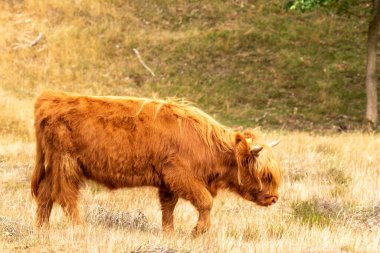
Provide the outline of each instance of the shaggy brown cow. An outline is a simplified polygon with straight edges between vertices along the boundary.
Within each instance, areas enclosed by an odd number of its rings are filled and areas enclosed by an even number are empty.
[[[246,199],[263,206],[272,205],[278,198],[278,189],[281,179],[279,164],[274,157],[270,145],[260,142],[253,131],[236,132],[223,126],[202,111],[184,102],[146,99],[129,97],[92,97],[75,95],[61,92],[45,92],[37,98],[35,105],[35,124],[37,153],[36,164],[31,183],[32,193],[37,203],[36,225],[42,225],[48,222],[54,201],[59,203],[65,212],[75,222],[80,222],[77,204],[79,189],[84,179],[89,179],[103,184],[112,189],[124,187],[151,186],[159,188],[159,197],[162,209],[162,224],[165,231],[173,231],[173,211],[179,197],[188,200],[195,206],[199,213],[199,218],[193,233],[202,233],[210,227],[210,212],[214,198],[219,188],[227,188],[237,193]]]

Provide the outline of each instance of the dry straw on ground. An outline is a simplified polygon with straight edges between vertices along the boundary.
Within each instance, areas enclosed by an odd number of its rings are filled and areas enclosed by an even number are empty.
[[[284,184],[281,189],[279,202],[268,208],[259,207],[227,192],[220,192],[215,200],[211,216],[213,224],[211,231],[196,238],[190,236],[198,214],[189,203],[180,200],[175,211],[175,234],[163,235],[160,229],[161,213],[156,189],[148,188],[125,189],[111,191],[90,182],[83,188],[80,206],[85,225],[74,228],[58,206],[54,206],[50,228],[32,229],[36,205],[30,194],[30,176],[34,165],[33,108],[34,97],[43,89],[58,89],[94,95],[146,95],[159,89],[166,94],[191,94],[191,101],[204,101],[210,110],[222,115],[229,115],[231,122],[250,118],[249,122],[300,125],[301,108],[285,115],[296,104],[310,101],[304,107],[314,106],[316,97],[330,99],[319,107],[318,113],[301,115],[316,122],[333,108],[337,108],[342,97],[330,95],[335,83],[361,83],[356,64],[361,65],[357,42],[345,44],[332,39],[346,25],[340,19],[336,28],[318,15],[315,21],[330,29],[302,29],[305,23],[313,25],[308,19],[300,18],[290,23],[287,15],[275,13],[267,20],[255,22],[256,15],[269,16],[270,12],[263,7],[278,8],[264,1],[255,1],[254,8],[248,9],[244,15],[235,15],[235,1],[203,1],[204,7],[192,1],[178,1],[185,9],[172,9],[166,0],[152,4],[140,1],[97,1],[92,0],[70,1],[29,0],[29,1],[0,1],[0,67],[1,71],[0,104],[0,252],[229,252],[380,252],[380,136],[364,134],[360,132],[323,135],[308,133],[275,131],[267,133],[267,140],[283,139],[275,150],[283,165]],[[294,82],[303,87],[310,78],[318,84],[320,92],[316,94],[301,90],[305,100],[298,101],[298,93],[293,94]],[[342,44],[349,55],[342,58],[330,46],[324,54],[319,50],[321,43],[335,45]],[[307,63],[316,56],[308,53],[310,48],[317,52],[319,62],[329,62],[326,74],[321,76],[319,65]],[[290,37],[278,39],[277,25],[295,24]],[[146,65],[153,69],[156,77],[151,76],[133,52],[133,48],[137,48]],[[346,94],[355,94],[362,87],[347,86]],[[279,98],[273,99],[265,86],[268,82]],[[349,109],[356,112],[362,110],[359,102],[349,105]],[[305,57],[304,67],[298,68],[300,56]],[[358,29],[353,29],[350,38],[356,38]],[[255,110],[253,104],[259,104],[263,109]],[[295,38],[304,35],[306,43]],[[334,55],[335,62],[323,55]],[[304,70],[297,77],[294,69]],[[299,44],[300,51],[294,50],[294,43]],[[173,13],[180,15],[184,20],[178,20]],[[212,54],[220,56],[213,58],[204,57]],[[277,102],[278,108],[268,105]],[[273,54],[273,48],[282,50]],[[235,83],[235,78],[245,82]],[[247,22],[246,15],[252,15]]]
[[[148,220],[144,214],[139,210],[131,211],[127,212],[123,211],[115,212],[111,212],[104,207],[99,205],[91,205],[86,213],[85,219],[87,223],[94,225],[101,225],[107,228],[118,228],[127,229],[132,230],[130,229],[145,230],[152,230],[153,228],[149,225]]]
[[[19,221],[16,221],[9,218],[8,217],[0,216],[0,231],[1,237],[8,241],[9,242],[13,242],[19,240],[23,238],[30,237],[32,234],[32,227],[24,224]]]
[[[2,198],[0,202],[0,252],[7,252],[72,251],[87,252],[247,252],[378,252],[380,241],[379,191],[380,179],[380,136],[357,133],[322,136],[299,133],[273,132],[266,134],[268,139],[282,138],[282,142],[275,151],[283,163],[284,182],[279,202],[268,208],[261,208],[228,192],[220,192],[215,200],[212,212],[212,229],[207,233],[197,238],[190,237],[191,230],[196,221],[197,213],[188,202],[180,201],[175,211],[175,234],[163,235],[160,230],[161,212],[156,190],[149,188],[139,188],[110,191],[91,182],[82,190],[81,211],[86,226],[73,227],[58,206],[53,209],[50,228],[40,231],[32,230],[35,207],[34,202],[30,195],[29,178],[33,167],[34,151],[33,143],[20,141],[16,138],[7,137],[0,140],[0,194]]]

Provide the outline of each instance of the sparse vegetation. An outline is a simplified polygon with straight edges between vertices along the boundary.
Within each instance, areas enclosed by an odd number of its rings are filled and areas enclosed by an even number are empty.
[[[380,247],[380,212],[379,204],[380,160],[380,136],[356,132],[324,135],[302,132],[289,132],[288,129],[350,129],[360,125],[364,108],[364,49],[361,45],[365,37],[366,24],[336,16],[326,18],[323,13],[299,14],[287,14],[281,3],[274,1],[127,1],[100,1],[96,0],[68,1],[0,1],[0,73],[0,252],[270,252],[377,252]],[[161,233],[161,215],[156,190],[149,188],[127,189],[111,191],[88,181],[82,192],[81,213],[85,221],[85,226],[73,227],[59,207],[53,209],[50,227],[37,230],[32,228],[36,205],[30,194],[30,176],[34,165],[33,98],[43,89],[56,89],[98,95],[185,96],[225,124],[233,125],[273,127],[277,129],[264,133],[268,139],[282,139],[275,150],[283,164],[284,181],[278,203],[268,208],[261,208],[227,192],[219,192],[212,210],[212,230],[197,238],[191,238],[190,232],[196,221],[196,211],[188,202],[180,201],[175,211],[175,233],[168,236]],[[144,60],[154,70],[154,77],[141,65],[132,49],[137,48]],[[29,45],[40,33],[44,34],[35,46]]]
[[[163,235],[160,228],[161,216],[156,190],[149,188],[125,189],[111,192],[92,183],[88,183],[82,191],[81,212],[86,221],[85,226],[73,227],[57,205],[53,210],[50,228],[41,231],[31,230],[36,207],[30,195],[29,182],[34,156],[34,143],[18,141],[17,137],[0,140],[0,155],[3,159],[0,165],[0,193],[2,197],[0,204],[0,212],[4,219],[0,221],[0,252],[29,251],[91,251],[126,252],[158,249],[165,250],[171,249],[180,252],[230,252],[234,251],[279,252],[302,252],[309,251],[338,252],[342,249],[354,252],[376,252],[379,247],[380,224],[378,192],[378,183],[380,179],[380,147],[379,136],[356,133],[327,136],[316,136],[303,133],[268,132],[266,138],[275,139],[281,135],[282,143],[275,150],[283,162],[284,184],[281,189],[280,200],[274,206],[267,208],[259,207],[228,192],[220,192],[214,204],[212,215],[213,226],[209,232],[197,238],[191,238],[190,233],[196,221],[196,210],[187,202],[181,200],[175,211],[175,233],[168,236]],[[16,235],[11,238],[4,225],[4,220],[9,224],[15,224]],[[320,152],[317,147],[323,145],[333,145],[335,152]],[[344,194],[334,195],[330,192],[344,184]],[[290,179],[294,169],[303,175],[295,180]],[[335,167],[325,167],[334,161]]]
[[[104,207],[97,205],[91,207],[87,210],[85,219],[87,223],[94,225],[101,225],[107,228],[122,228],[132,230],[130,229],[146,230],[153,229],[149,227],[148,221],[145,215],[139,210],[132,212],[111,212]],[[157,230],[159,228],[154,228]]]

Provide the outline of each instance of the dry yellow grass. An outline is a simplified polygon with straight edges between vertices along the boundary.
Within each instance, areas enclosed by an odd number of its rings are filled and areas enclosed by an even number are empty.
[[[30,193],[30,176],[33,169],[34,158],[33,115],[33,97],[46,88],[66,90],[95,95],[146,95],[154,91],[154,85],[144,87],[144,83],[165,82],[169,79],[152,78],[141,65],[131,49],[137,47],[143,57],[156,72],[169,73],[169,65],[159,63],[164,60],[145,53],[146,44],[158,46],[175,40],[196,39],[204,32],[201,21],[197,26],[177,31],[160,29],[160,8],[153,8],[156,12],[149,17],[150,23],[145,22],[143,14],[148,14],[149,6],[137,2],[84,0],[79,1],[30,0],[26,1],[4,1],[0,2],[0,133],[0,252],[127,252],[144,250],[189,252],[380,252],[380,136],[356,133],[321,135],[298,132],[267,132],[267,139],[282,139],[281,144],[275,149],[284,166],[284,179],[279,202],[268,208],[259,207],[227,192],[219,192],[212,211],[212,230],[196,239],[189,236],[197,218],[197,212],[188,202],[180,201],[175,211],[175,234],[168,236],[162,234],[160,227],[161,213],[156,191],[150,188],[124,189],[111,192],[93,183],[88,183],[82,191],[81,215],[94,217],[83,227],[73,227],[58,206],[53,209],[50,228],[38,231],[32,228],[35,211],[35,205]],[[131,226],[111,226],[113,221],[118,221],[122,212],[132,212],[140,209],[147,219],[147,228],[135,228]],[[104,222],[91,214],[96,206],[104,208],[108,221]],[[36,46],[29,46],[39,33],[44,33],[42,38]],[[163,83],[161,88],[172,88],[171,83]],[[235,29],[235,22],[229,22],[227,28]],[[230,1],[232,6],[245,1]],[[135,16],[134,8],[138,8],[140,16]],[[259,7],[264,5],[266,1],[260,1]],[[185,90],[194,88],[186,85]],[[204,5],[207,12],[206,0]]]
[[[34,159],[34,143],[9,136],[0,138],[0,196],[0,252],[7,252],[54,252],[58,251],[71,252],[130,252],[134,250],[156,250],[156,252],[167,252],[171,249],[181,252],[358,252],[379,252],[380,242],[380,136],[357,133],[323,136],[301,133],[269,132],[267,138],[281,138],[282,142],[276,150],[284,165],[284,184],[282,188],[280,201],[274,206],[267,208],[261,208],[228,192],[221,192],[216,199],[212,214],[213,227],[209,232],[197,238],[191,238],[190,233],[198,215],[195,210],[188,202],[180,201],[175,211],[175,234],[168,236],[161,233],[160,226],[160,208],[155,189],[148,188],[124,189],[111,192],[93,183],[88,183],[82,191],[81,210],[83,216],[89,215],[94,206],[98,205],[105,209],[111,220],[123,211],[128,212],[139,210],[146,216],[149,228],[137,228],[126,226],[111,226],[106,222],[87,222],[84,227],[73,227],[57,205],[53,210],[50,229],[39,231],[32,229],[35,206],[30,194],[29,181]]]

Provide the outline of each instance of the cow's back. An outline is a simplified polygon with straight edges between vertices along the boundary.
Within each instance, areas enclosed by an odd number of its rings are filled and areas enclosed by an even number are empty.
[[[35,113],[35,122],[37,131],[44,143],[44,147],[48,148],[52,152],[70,156],[77,162],[86,177],[105,184],[112,189],[125,186],[156,185],[160,183],[160,174],[163,167],[179,154],[191,156],[191,146],[195,143],[198,149],[202,149],[202,143],[196,132],[191,129],[185,120],[181,120],[167,108],[154,103],[145,103],[141,100],[74,96],[63,93],[48,92],[43,94],[36,100]],[[192,143],[188,143],[190,139]]]

